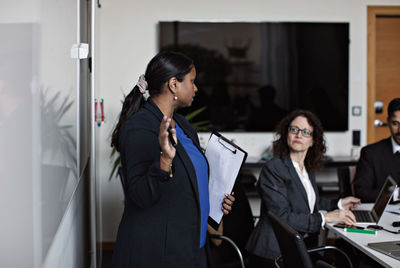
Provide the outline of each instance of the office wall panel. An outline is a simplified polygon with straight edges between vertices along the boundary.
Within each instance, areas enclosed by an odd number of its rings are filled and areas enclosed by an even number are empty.
[[[82,146],[85,158],[81,159],[82,172],[78,172],[78,159],[80,155],[77,144],[81,135],[87,136],[90,131],[89,89],[85,87],[83,115],[78,114],[79,61],[71,58],[70,51],[73,44],[78,42],[78,2],[89,5],[90,1],[48,0],[0,0],[0,132],[0,209],[0,267],[41,267],[54,243],[56,233],[60,238],[56,242],[73,250],[74,254],[68,256],[66,251],[57,256],[53,255],[49,259],[62,256],[69,257],[71,263],[82,263],[87,261],[89,239],[87,199],[89,171],[88,167],[90,151],[90,137],[86,137]],[[81,115],[84,119],[85,133],[81,134],[78,122]],[[77,190],[81,178],[85,178],[85,184]],[[88,239],[82,244],[78,238]],[[88,71],[85,80],[88,88]]]

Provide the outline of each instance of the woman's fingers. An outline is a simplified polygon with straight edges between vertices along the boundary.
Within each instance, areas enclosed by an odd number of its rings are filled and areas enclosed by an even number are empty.
[[[230,214],[229,213],[229,211],[225,209],[222,209],[223,213],[226,215]]]
[[[175,155],[175,151],[176,151],[172,143],[169,138],[169,134],[168,130],[170,126],[171,122],[171,118],[166,118],[168,117],[164,116],[161,122],[160,127],[159,138],[158,136],[160,146],[162,151],[162,153],[165,157],[169,159],[173,159]],[[170,130],[173,136],[174,141],[176,141],[176,129],[172,129]]]
[[[351,211],[347,210],[340,210],[338,209],[325,214],[324,215],[327,222],[343,222],[346,224],[350,225],[354,225],[356,224],[356,220],[354,215]]]
[[[347,224],[351,225],[355,225],[356,224],[356,220],[354,214],[350,211],[348,211],[342,210],[341,213],[345,214],[341,217],[343,221]]]
[[[231,200],[229,201],[234,202],[235,201],[235,197],[232,195],[234,194],[233,191],[231,195],[227,194],[225,194],[225,198],[226,197],[225,199]]]
[[[224,203],[230,205],[230,206],[233,205],[233,204],[235,200],[236,199],[232,196],[230,195],[226,195],[225,194],[226,198],[224,198]]]
[[[171,119],[166,116],[163,116],[163,118],[160,125],[160,133],[165,133],[167,130],[171,122]]]
[[[160,127],[159,137],[160,141],[160,145],[162,146],[166,144],[167,144],[168,140],[168,131],[167,131],[171,121],[171,119],[170,119],[165,116],[164,116],[161,122]]]
[[[226,194],[222,205],[222,210],[225,215],[230,214],[228,213],[232,210],[232,206],[235,200],[235,197],[233,197],[233,192],[232,195]]]
[[[233,210],[232,209],[231,205],[227,204],[228,203],[223,203],[223,205],[222,205],[224,209],[228,210],[229,211]]]

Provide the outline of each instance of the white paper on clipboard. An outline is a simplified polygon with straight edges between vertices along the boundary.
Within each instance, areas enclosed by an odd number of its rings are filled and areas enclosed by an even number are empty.
[[[247,156],[247,153],[237,146],[222,136],[218,133],[212,133],[206,148],[205,155],[208,161],[210,170],[209,183],[210,212],[209,216],[219,225],[223,215],[222,206],[225,197],[224,193],[231,193],[232,190],[239,171]]]

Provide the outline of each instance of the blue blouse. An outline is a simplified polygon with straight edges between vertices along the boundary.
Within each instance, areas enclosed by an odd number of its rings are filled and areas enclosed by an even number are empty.
[[[208,164],[204,156],[194,144],[190,138],[188,138],[181,128],[176,123],[176,134],[179,141],[182,145],[189,156],[195,169],[197,179],[199,196],[201,217],[200,234],[200,248],[202,248],[206,242],[206,238],[208,222],[207,222],[209,214],[210,207],[209,206],[209,198],[208,175]]]

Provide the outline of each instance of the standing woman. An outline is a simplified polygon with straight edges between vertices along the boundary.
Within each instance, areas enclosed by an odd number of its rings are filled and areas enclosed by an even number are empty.
[[[123,172],[126,179],[124,212],[119,227],[112,263],[112,267],[207,267],[205,247],[209,207],[208,178],[209,173],[207,161],[200,147],[197,133],[184,117],[174,112],[176,108],[190,106],[198,89],[195,84],[196,70],[192,60],[182,54],[170,52],[161,52],[150,61],[144,75],[140,77],[137,84],[125,99],[118,123],[113,132],[111,145],[120,152]],[[229,213],[234,198],[227,194],[222,207],[225,214]],[[151,96],[145,101],[143,94],[147,93]],[[170,131],[173,141],[168,138]]]
[[[275,156],[264,165],[258,181],[258,188],[262,198],[261,205],[261,218],[250,237],[246,248],[251,254],[251,267],[275,267],[274,261],[280,254],[279,246],[272,228],[267,217],[267,211],[270,211],[285,221],[294,229],[304,235],[306,244],[310,246],[316,242],[317,235],[326,222],[343,222],[350,225],[355,224],[355,217],[350,210],[354,208],[360,203],[359,199],[352,197],[347,197],[338,201],[330,200],[319,197],[314,173],[322,164],[323,155],[326,150],[322,126],[319,120],[313,113],[303,110],[296,110],[291,113],[280,122],[277,128],[277,139],[273,145]],[[322,213],[318,210],[326,210],[332,212]]]

